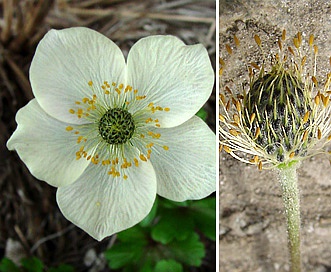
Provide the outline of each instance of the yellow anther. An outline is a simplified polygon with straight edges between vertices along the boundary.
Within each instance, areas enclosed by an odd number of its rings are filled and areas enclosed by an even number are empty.
[[[300,42],[299,42],[298,38],[295,37],[293,40],[294,46],[298,49],[300,46]]]
[[[318,106],[320,102],[320,94],[319,93],[315,96],[314,101],[317,106]]]
[[[125,180],[129,177],[128,176],[124,174],[123,176],[123,180],[124,178]]]
[[[140,134],[141,139],[142,138],[145,138],[145,135],[144,134]]]
[[[76,112],[72,109],[69,109],[69,113],[74,114]]]
[[[229,148],[229,147],[224,145],[223,148],[225,152],[230,153],[232,152],[231,148]]]
[[[256,43],[260,48],[261,45],[261,40],[259,36],[258,35],[254,35],[254,39]]]
[[[160,124],[155,124],[156,127],[160,128]]]
[[[73,129],[73,127],[71,126],[67,126],[66,129],[66,131],[72,131]]]
[[[229,129],[229,133],[234,136],[237,136],[241,133],[233,129]]]
[[[142,154],[140,154],[139,157],[141,160],[146,162],[147,161],[146,157]]]
[[[152,103],[151,101],[148,105],[148,107],[153,107],[154,105],[153,101]]]
[[[122,83],[117,87],[122,90],[124,86]]]
[[[136,96],[136,100],[142,100],[146,98],[146,95],[142,96]]]
[[[260,130],[259,126],[256,130],[254,137],[254,139],[258,139],[257,138],[260,134]]]
[[[235,44],[237,47],[240,46],[240,41],[239,40],[236,36],[235,34],[234,36],[234,40]]]
[[[151,148],[154,144],[155,143],[150,143],[146,145],[147,148]]]
[[[254,114],[253,112],[250,117],[250,124],[252,124],[256,116],[255,112]]]
[[[134,159],[134,163],[137,168],[139,164],[139,163],[137,159],[135,157]]]
[[[315,44],[314,46],[314,54],[317,55],[318,53],[318,48]]]
[[[303,118],[303,122],[306,123],[308,121],[310,113],[310,111],[307,111],[304,116]]]
[[[93,84],[94,83],[90,80],[88,83],[89,86],[92,86]]]
[[[79,136],[77,139],[77,143],[80,143],[83,139],[84,137],[83,136]]]
[[[116,83],[114,82],[112,82],[112,86],[115,87],[116,85]]]
[[[167,151],[168,149],[169,151],[169,147],[167,146],[163,146],[163,149]]]
[[[170,112],[170,108],[166,107],[165,109],[164,107],[164,111],[168,112],[169,110]]]
[[[134,94],[137,94],[138,92],[138,90],[136,88],[134,91]]]
[[[90,99],[86,97],[85,96],[82,100],[83,103],[86,103],[90,101]]]
[[[312,46],[314,42],[314,36],[312,33],[309,38],[309,46]]]
[[[262,170],[263,165],[261,161],[260,161],[258,165],[258,169],[261,170]]]
[[[320,140],[322,137],[322,133],[320,129],[321,128],[318,128],[317,135],[318,139]]]
[[[295,152],[291,152],[289,155],[289,159],[290,157],[291,159],[295,156]]]
[[[82,103],[79,101],[75,101],[75,105],[76,104],[78,105]]]
[[[148,123],[153,121],[153,119],[151,118],[149,118],[145,120],[145,123]]]
[[[230,45],[226,44],[225,46],[227,51],[231,56],[232,53],[232,49]]]
[[[286,37],[286,32],[285,28],[282,32],[282,40],[285,41]]]

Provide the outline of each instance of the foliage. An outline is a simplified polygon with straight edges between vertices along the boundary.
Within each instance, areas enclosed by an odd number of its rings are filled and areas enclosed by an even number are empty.
[[[196,201],[175,202],[159,197],[155,203],[149,215],[140,223],[133,227],[118,234],[117,239],[117,243],[105,252],[105,256],[111,269],[119,270],[125,272],[134,271],[143,272],[184,271],[185,267],[194,266],[200,266],[205,255],[205,250],[204,245],[201,240],[202,235],[214,241],[216,240],[216,201],[215,197],[210,197],[202,200]]]
[[[44,265],[42,261],[39,259],[35,257],[32,257],[28,258],[23,258],[21,261],[21,267],[17,266],[14,262],[7,258],[3,258],[0,262],[0,272],[41,272],[45,271]],[[74,268],[70,265],[62,264],[57,267],[53,267],[48,269],[47,271],[50,272],[74,272]]]

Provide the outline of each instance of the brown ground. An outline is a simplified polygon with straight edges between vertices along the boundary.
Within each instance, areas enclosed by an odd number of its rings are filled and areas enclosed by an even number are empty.
[[[154,34],[170,34],[178,36],[188,44],[202,43],[208,50],[215,68],[215,2],[211,0],[205,1],[183,1],[179,0],[165,1],[159,0],[155,1],[87,0],[80,1],[58,0],[42,0],[38,1],[22,0],[0,0],[0,142],[0,259],[5,255],[17,259],[24,256],[38,256],[48,267],[64,263],[74,265],[77,271],[87,271],[92,267],[90,271],[106,271],[105,262],[99,254],[114,242],[115,236],[99,243],[71,224],[60,213],[55,201],[55,189],[43,182],[36,180],[29,172],[16,154],[7,150],[5,144],[16,127],[14,118],[17,110],[23,106],[33,97],[28,79],[29,66],[37,44],[44,34],[51,28],[59,29],[74,26],[85,26],[99,31],[114,40],[126,54],[135,41],[142,37]],[[201,271],[215,271],[215,244],[206,241],[207,255]],[[204,105],[209,115],[207,122],[215,131],[215,95]],[[89,265],[86,259],[89,255],[91,261]]]
[[[285,223],[282,201],[276,173],[268,170],[259,171],[253,166],[248,166],[221,152],[220,168],[220,272],[289,271]],[[220,0],[220,55],[225,56],[224,44],[232,41],[233,34],[245,42],[253,46],[243,45],[240,53],[246,54],[247,58],[257,61],[254,57],[259,54],[253,38],[254,34],[259,34],[264,45],[265,53],[276,48],[276,39],[281,33],[282,29],[287,29],[288,36],[292,37],[299,31],[303,32],[303,37],[307,39],[311,33],[315,34],[316,42],[319,47],[318,70],[324,72],[328,64],[328,58],[331,54],[331,22],[330,17],[331,7],[329,1],[273,1],[269,0],[255,1],[228,1]],[[303,271],[327,272],[331,270],[331,167],[326,156],[320,156],[304,161],[299,171],[299,185],[301,193],[302,231],[302,256],[304,267]],[[247,74],[243,62],[234,57],[226,63],[234,81],[243,80],[242,76]]]

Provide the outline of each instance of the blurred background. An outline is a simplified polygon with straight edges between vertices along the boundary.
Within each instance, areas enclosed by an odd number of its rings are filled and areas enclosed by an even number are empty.
[[[95,0],[72,1],[68,0],[1,0],[0,5],[0,271],[87,271],[216,271],[215,228],[215,195],[201,201],[175,203],[159,198],[150,215],[132,230],[107,238],[101,242],[96,241],[64,218],[58,209],[55,199],[56,189],[34,178],[27,169],[15,152],[9,152],[6,147],[6,142],[16,127],[15,115],[19,108],[23,107],[33,96],[29,80],[29,67],[37,45],[46,32],[52,28],[59,29],[76,26],[84,26],[99,31],[117,43],[125,55],[137,40],[148,35],[161,34],[170,34],[179,37],[187,44],[202,43],[208,50],[213,67],[215,68],[215,1],[177,0],[107,1]],[[215,132],[215,89],[210,99],[198,114]],[[167,220],[176,217],[181,223],[180,227],[176,226],[176,220]]]

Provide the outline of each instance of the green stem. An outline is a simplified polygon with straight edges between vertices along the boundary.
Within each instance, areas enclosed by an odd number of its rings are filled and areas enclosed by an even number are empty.
[[[282,196],[284,204],[287,224],[288,242],[288,246],[290,254],[291,266],[291,272],[300,272],[301,270],[300,236],[300,202],[299,197],[297,169],[299,163],[291,163],[286,165],[282,165],[278,167],[278,171],[280,183],[282,190]]]

